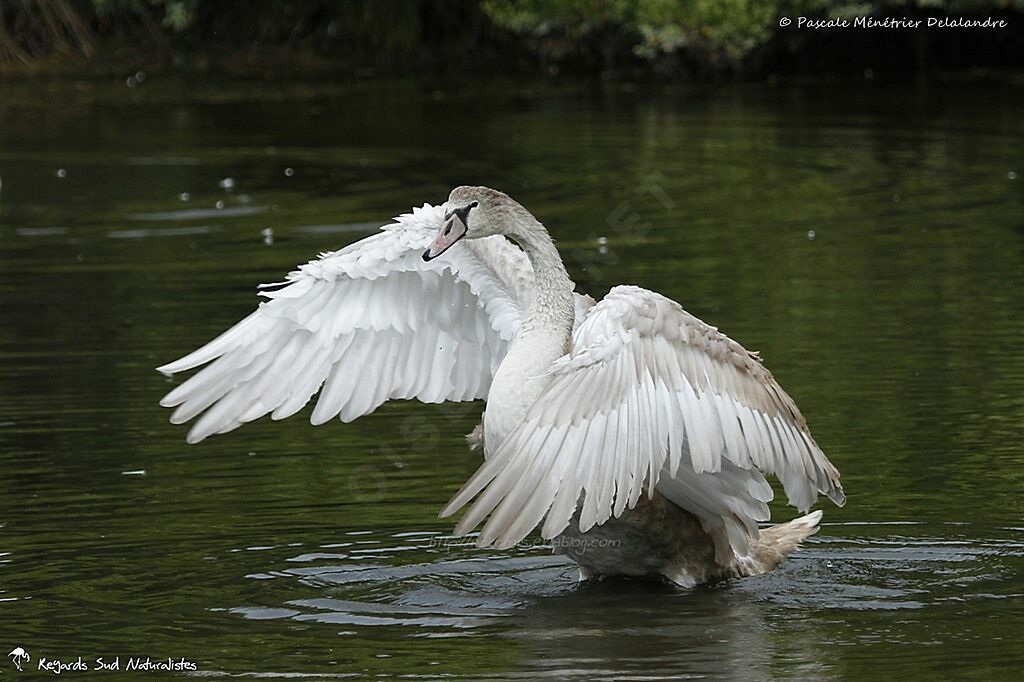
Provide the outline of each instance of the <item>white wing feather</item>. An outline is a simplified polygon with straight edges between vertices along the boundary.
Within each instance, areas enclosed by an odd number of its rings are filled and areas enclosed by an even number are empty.
[[[310,421],[318,425],[338,416],[346,422],[368,413],[389,399],[415,398],[425,402],[478,399],[486,396],[492,377],[520,323],[521,311],[533,296],[532,271],[523,252],[500,236],[463,243],[427,264],[420,258],[442,221],[442,208],[426,205],[398,218],[381,232],[298,268],[277,290],[261,292],[267,299],[257,310],[217,338],[191,354],[157,369],[168,375],[208,364],[165,396],[160,404],[176,408],[170,420],[179,424],[200,416],[187,437],[193,443],[269,414],[276,420],[296,414],[320,390]]]
[[[441,513],[448,516],[479,495],[456,528],[463,534],[487,518],[477,544],[507,547],[520,541],[543,520],[542,537],[551,538],[565,530],[581,502],[580,530],[584,532],[634,506],[643,490],[649,495],[655,490],[698,517],[715,540],[718,560],[725,562],[731,553],[746,554],[749,538],[757,536],[757,521],[767,520],[772,491],[761,472],[778,475],[792,504],[806,511],[823,492],[839,505],[845,501],[837,472],[814,441],[796,405],[754,355],[663,296],[638,287],[619,286],[593,307],[574,335],[571,351],[553,365],[551,382],[517,428],[495,450]]]

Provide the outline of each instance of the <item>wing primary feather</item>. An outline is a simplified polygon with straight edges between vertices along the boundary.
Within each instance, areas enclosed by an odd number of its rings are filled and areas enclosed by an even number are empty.
[[[478,542],[504,547],[517,541],[543,520],[541,534],[548,539],[562,532],[577,512],[580,532],[586,532],[633,507],[646,487],[648,495],[688,482],[674,492],[678,504],[694,511],[714,539],[717,559],[723,560],[749,551],[749,539],[758,533],[757,522],[766,519],[772,492],[761,472],[775,473],[796,505],[814,502],[815,490],[841,497],[837,473],[804,432],[805,422],[791,401],[753,354],[685,312],[674,302],[636,287],[615,287],[574,329],[570,353],[553,364],[550,382],[494,456],[516,460],[504,470],[475,475],[472,484],[446,511],[477,498],[457,530],[463,531],[488,518]]]

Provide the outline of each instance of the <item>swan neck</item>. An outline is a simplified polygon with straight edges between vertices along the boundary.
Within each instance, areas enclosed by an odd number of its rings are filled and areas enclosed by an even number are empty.
[[[516,220],[510,235],[519,245],[529,258],[534,274],[536,295],[523,325],[524,330],[540,328],[557,330],[568,338],[572,328],[574,317],[573,284],[568,275],[558,251],[545,227],[523,208],[524,215]]]
[[[544,227],[523,208],[518,206],[505,224],[505,236],[517,243],[530,260],[534,276],[534,297],[523,317],[518,332],[495,375],[488,394],[487,415],[484,421],[485,445],[491,453],[524,419],[528,409],[537,399],[551,380],[549,372],[553,363],[570,351],[574,312],[573,286],[554,244]]]

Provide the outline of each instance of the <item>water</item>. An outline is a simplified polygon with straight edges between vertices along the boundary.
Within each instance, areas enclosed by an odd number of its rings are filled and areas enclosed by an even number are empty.
[[[1024,328],[1024,129],[1020,81],[669,88],[501,83],[192,83],[152,76],[128,91],[122,81],[4,82],[0,114],[0,646],[67,661],[141,657],[194,661],[200,675],[632,679],[724,678],[988,678],[1022,669],[1024,558],[1024,358],[1018,347]],[[355,240],[413,204],[440,201],[461,182],[494,185],[520,199],[549,225],[580,288],[600,296],[615,283],[635,283],[661,291],[761,354],[809,418],[818,440],[842,472],[850,503],[842,510],[825,504],[825,526],[804,550],[771,575],[686,591],[634,582],[576,585],[572,566],[537,544],[497,553],[452,544],[436,512],[477,465],[461,440],[477,421],[481,406],[390,405],[353,424],[311,428],[303,417],[255,425],[190,447],[156,402],[172,383],[151,370],[208,339],[251,310],[256,283],[276,281],[297,263]]]

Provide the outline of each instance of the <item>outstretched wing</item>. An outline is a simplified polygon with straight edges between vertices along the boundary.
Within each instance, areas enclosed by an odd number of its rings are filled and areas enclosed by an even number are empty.
[[[264,289],[258,309],[216,339],[183,358],[157,369],[167,375],[210,364],[166,395],[160,405],[176,408],[170,421],[181,424],[201,415],[187,436],[193,443],[269,414],[279,420],[295,414],[320,390],[310,421],[318,425],[338,416],[346,422],[371,412],[388,399],[415,398],[428,403],[471,400],[485,397],[495,370],[518,329],[523,300],[532,297],[532,271],[524,254],[501,236],[468,242],[427,263],[420,258],[442,221],[442,208],[426,205],[398,218],[381,232],[299,267],[283,284]]]
[[[727,548],[744,555],[748,537],[757,535],[756,521],[766,519],[771,491],[761,472],[778,475],[792,504],[803,510],[811,507],[820,491],[840,505],[845,501],[837,472],[814,441],[798,408],[754,355],[661,295],[638,287],[619,286],[594,307],[574,335],[572,351],[554,364],[551,382],[519,425],[485,462],[441,513],[448,516],[479,495],[456,529],[465,533],[489,516],[477,544],[511,547],[544,520],[542,536],[550,539],[567,528],[581,500],[580,529],[584,532],[635,505],[643,491],[658,491],[702,520],[709,531],[721,530],[716,539],[721,560]]]

